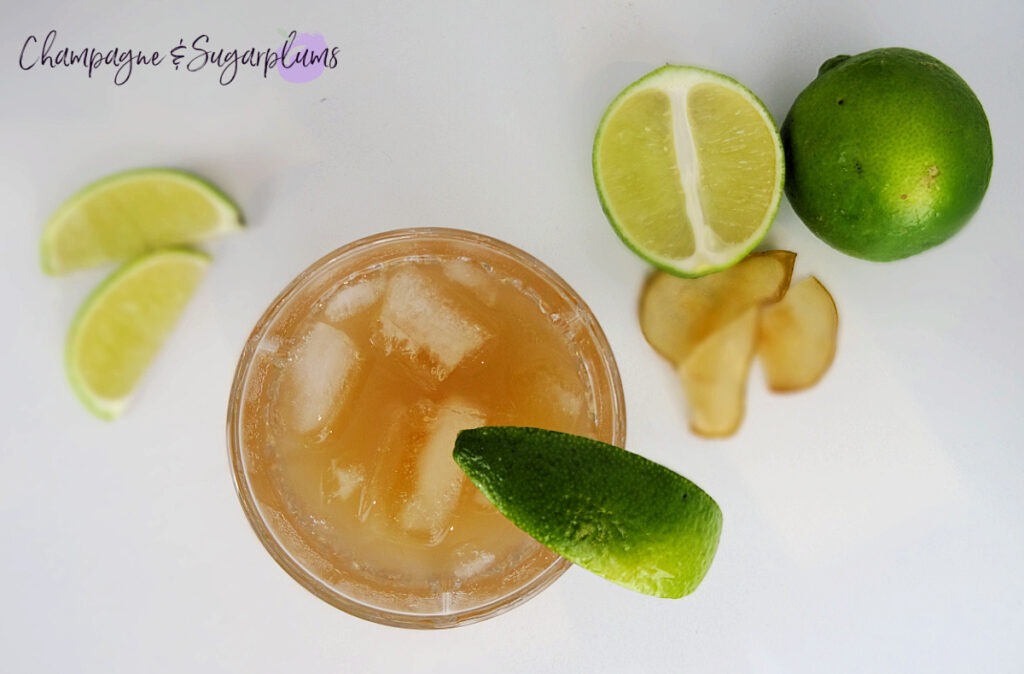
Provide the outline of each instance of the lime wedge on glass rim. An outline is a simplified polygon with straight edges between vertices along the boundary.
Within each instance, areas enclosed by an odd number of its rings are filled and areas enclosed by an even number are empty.
[[[128,259],[149,251],[171,246],[194,244],[240,228],[244,220],[238,206],[214,185],[191,173],[170,168],[146,168],[119,172],[100,179],[86,186],[66,200],[48,220],[42,236],[40,263],[45,274],[56,275]]]
[[[457,436],[453,457],[465,474],[504,516],[539,542],[574,563],[626,588],[658,597],[677,598],[693,592],[705,576],[717,551],[723,516],[716,502],[691,481],[659,464],[615,446],[580,436],[528,427],[483,427],[463,431]]]
[[[73,321],[66,339],[65,355],[67,376],[75,392],[89,410],[101,418],[114,419],[121,413],[136,385],[172,330],[208,267],[211,258],[204,253],[189,249],[161,249],[138,257],[118,269],[102,282],[83,304]]]
[[[593,172],[602,207],[617,234],[636,253],[659,269],[680,276],[699,276],[731,266],[752,250],[764,237],[773,222],[783,193],[784,157],[778,129],[763,103],[746,87],[725,75],[694,67],[668,65],[653,71],[624,89],[609,105],[600,123],[593,147]]]

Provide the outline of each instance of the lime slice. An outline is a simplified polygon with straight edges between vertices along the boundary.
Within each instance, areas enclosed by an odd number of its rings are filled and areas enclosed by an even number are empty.
[[[116,173],[90,184],[66,200],[48,221],[42,236],[41,265],[46,274],[56,275],[126,259],[163,247],[196,243],[242,227],[242,217],[238,208],[224,193],[208,182],[188,172],[163,168],[146,168]]]
[[[709,570],[718,545],[723,517],[716,502],[692,482],[655,462],[608,444],[579,436],[527,427],[483,427],[461,432],[455,440],[454,459],[470,479],[501,513],[532,537],[574,563],[627,588],[655,596],[677,598],[693,592]]]
[[[762,102],[744,86],[727,76],[693,67],[666,66],[652,72],[626,88],[608,107],[597,131],[593,151],[593,167],[597,190],[604,210],[616,232],[631,249],[656,267],[680,276],[698,276],[730,266],[741,259],[763,239],[775,217],[783,190],[784,160],[778,129]]]
[[[72,387],[86,406],[99,417],[112,420],[120,414],[135,386],[174,326],[209,264],[209,258],[206,254],[187,249],[165,249],[141,256],[125,264],[106,279],[84,303],[72,323],[66,342],[66,368]]]

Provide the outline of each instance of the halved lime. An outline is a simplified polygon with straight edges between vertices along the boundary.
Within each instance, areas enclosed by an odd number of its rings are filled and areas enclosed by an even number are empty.
[[[126,259],[163,247],[196,243],[239,228],[243,221],[237,205],[214,185],[190,173],[169,168],[147,168],[120,172],[91,183],[64,202],[49,220],[43,232],[41,248],[41,266],[47,274],[55,275]]]
[[[483,427],[459,433],[453,455],[458,466],[503,515],[539,542],[578,565],[629,589],[660,597],[677,598],[693,592],[705,576],[717,551],[723,516],[715,501],[691,481],[659,464],[615,446],[576,435],[525,427]]]
[[[622,91],[607,108],[597,132],[593,150],[593,172],[602,206],[616,232],[631,249],[656,267],[680,276],[699,276],[732,265],[753,249],[765,236],[775,217],[783,190],[784,160],[778,129],[764,105],[750,90],[728,76],[698,68],[668,65],[651,72]]]
[[[210,259],[206,254],[188,249],[165,249],[143,255],[125,264],[106,279],[83,304],[73,321],[66,340],[66,370],[73,388],[85,405],[100,418],[113,419],[120,414],[135,386],[173,328],[208,266]]]

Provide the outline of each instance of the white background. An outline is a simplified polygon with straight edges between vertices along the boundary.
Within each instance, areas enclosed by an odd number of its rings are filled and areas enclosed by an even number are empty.
[[[675,672],[1024,672],[1024,492],[1021,232],[1023,5],[1015,0],[966,3],[845,1],[399,3],[395,2],[17,3],[6,0],[0,30],[0,202],[2,208],[0,375],[0,669],[10,672],[624,671]],[[619,361],[629,409],[628,447],[691,477],[721,503],[726,523],[716,563],[696,594],[676,602],[635,595],[576,568],[523,608],[477,625],[432,634],[387,628],[352,618],[310,596],[277,567],[252,534],[233,493],[224,443],[226,398],[239,351],[255,319],[286,282],[325,251],[372,232],[410,225],[460,226],[502,238],[540,257],[576,287],[601,320]],[[895,44],[927,51],[954,67],[974,88],[990,116],[996,158],[990,190],[974,221],[949,243],[910,260],[880,265],[844,257],[812,237],[785,203],[766,244],[798,251],[796,275],[817,274],[837,299],[842,323],[837,361],[824,382],[806,394],[771,396],[754,369],[746,421],[734,439],[702,442],[687,431],[684,399],[669,366],[646,346],[635,319],[638,291],[648,269],[618,241],[600,210],[589,167],[593,131],[606,104],[624,85],[665,62],[696,64],[731,74],[759,93],[779,122],[825,58]],[[39,236],[46,218],[69,193],[107,172],[142,165],[174,165],[207,175],[241,203],[250,227],[209,247],[216,263],[122,420],[108,424],[88,416],[65,383],[62,361],[63,338],[76,307],[108,270],[48,279],[37,268]],[[137,68],[126,85],[114,86],[112,72],[18,67],[18,54],[27,37],[58,29],[58,46],[168,50],[203,33],[223,48],[274,47],[288,30],[322,33],[339,51],[339,67],[304,85],[246,67],[225,87],[216,69]]]

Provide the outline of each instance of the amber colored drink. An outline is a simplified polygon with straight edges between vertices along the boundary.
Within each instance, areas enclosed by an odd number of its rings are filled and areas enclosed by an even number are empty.
[[[229,413],[229,441],[240,497],[259,536],[285,569],[320,597],[356,615],[388,624],[413,627],[444,627],[489,617],[532,596],[564,571],[568,564],[505,520],[462,474],[450,456],[458,430],[485,425],[528,425],[581,434],[621,444],[625,435],[621,388],[609,347],[587,307],[563,281],[529,255],[495,240],[459,230],[421,229],[386,233],[348,246],[317,262],[286,289],[257,325],[240,362]]]

